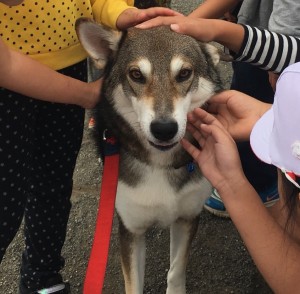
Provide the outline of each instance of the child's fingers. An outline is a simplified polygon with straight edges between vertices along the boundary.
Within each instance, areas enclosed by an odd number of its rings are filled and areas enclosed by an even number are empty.
[[[203,109],[201,108],[195,108],[194,111],[188,114],[188,121],[192,123],[193,124],[197,124],[199,120],[202,123],[209,125],[214,124],[219,126],[222,127],[222,125],[214,116]]]
[[[227,130],[223,128],[223,126],[220,127],[219,125],[210,125],[202,124],[201,127],[202,131],[202,135],[206,133],[211,135],[214,139],[216,143],[228,144],[230,141],[230,144],[234,143],[234,141],[232,137],[228,132]]]
[[[189,124],[188,123],[187,128],[188,132],[192,135],[199,144],[200,146],[204,146],[205,142],[205,140],[208,134],[205,134],[199,131],[199,129],[195,128],[193,125]],[[201,126],[200,127],[201,129]]]
[[[201,153],[202,152],[187,140],[184,137],[181,141],[181,143],[183,147],[192,157],[196,162],[197,160]]]
[[[170,25],[177,22],[176,21],[176,20],[178,16],[159,16],[154,18],[153,18],[142,23],[136,26],[138,28],[143,29],[147,29],[155,27],[164,25],[165,26]]]
[[[170,8],[158,7],[152,7],[154,8],[149,8],[143,11],[147,14],[147,15],[151,17],[151,18],[159,16],[182,16],[182,14],[174,10],[168,9]]]

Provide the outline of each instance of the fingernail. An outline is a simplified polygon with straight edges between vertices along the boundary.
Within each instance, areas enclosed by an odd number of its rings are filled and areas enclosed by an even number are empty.
[[[179,27],[178,24],[171,24],[170,26],[171,30],[175,31],[175,32],[179,31]]]

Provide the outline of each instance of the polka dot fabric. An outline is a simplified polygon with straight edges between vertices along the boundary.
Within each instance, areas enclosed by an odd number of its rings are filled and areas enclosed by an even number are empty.
[[[43,279],[47,278],[52,274],[57,274],[64,264],[64,260],[61,256],[61,250],[64,243],[68,219],[71,206],[70,201],[72,189],[72,178],[77,156],[81,146],[84,118],[84,109],[77,106],[44,102],[28,98],[7,90],[0,88],[0,223],[0,263],[2,259],[6,249],[14,237],[20,225],[25,209],[25,239],[26,249],[24,253],[21,271],[22,282],[32,289],[39,288],[43,283]],[[85,61],[64,69],[60,72],[78,79],[86,81],[87,77],[87,66]]]
[[[75,29],[75,21],[80,17],[93,17],[90,1],[75,1],[71,0],[67,1],[45,0],[41,1],[25,0],[22,4],[10,7],[0,3],[0,35],[5,43],[9,46],[30,56],[39,60],[55,69],[60,69],[80,61],[86,57],[86,53],[81,46],[77,37]]]

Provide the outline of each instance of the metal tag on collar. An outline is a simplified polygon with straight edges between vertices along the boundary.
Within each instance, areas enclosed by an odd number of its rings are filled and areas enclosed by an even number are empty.
[[[113,155],[119,153],[119,146],[118,142],[115,137],[111,134],[109,133],[108,129],[105,129],[103,133],[104,151],[104,156],[108,156]]]

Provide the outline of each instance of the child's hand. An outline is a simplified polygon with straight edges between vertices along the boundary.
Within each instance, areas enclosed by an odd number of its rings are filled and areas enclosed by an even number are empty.
[[[271,106],[271,104],[265,103],[245,94],[238,91],[231,90],[227,90],[219,93],[213,96],[208,102],[207,111],[211,113],[216,117],[235,140],[240,141],[249,141],[251,131],[254,125],[257,121]]]
[[[203,174],[211,183],[214,187],[218,189],[218,187],[233,180],[235,181],[243,177],[244,177],[236,145],[233,139],[227,131],[217,119],[212,115],[206,112],[205,110],[198,108],[188,115],[188,119],[189,123],[187,129],[199,143],[200,148],[197,148],[184,138],[182,141],[182,145],[198,164]]]
[[[141,9],[131,8],[127,9],[120,14],[117,20],[117,24],[116,25],[119,30],[124,30],[141,23],[156,17],[159,16],[172,16],[181,15],[181,14],[177,12],[167,8],[159,7],[155,7],[146,9]]]
[[[146,29],[150,28],[164,25],[165,26],[169,26],[174,31],[178,33],[185,34],[195,38],[200,41],[206,42],[213,41],[215,36],[214,24],[214,20],[208,19],[203,19],[183,16],[181,15],[179,16],[159,16],[144,22],[141,24],[136,26],[137,28]]]

